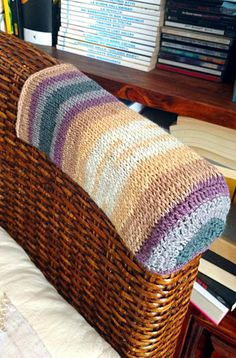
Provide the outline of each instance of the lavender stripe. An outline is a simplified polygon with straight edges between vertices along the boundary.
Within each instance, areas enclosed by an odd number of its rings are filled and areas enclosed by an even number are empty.
[[[71,124],[73,119],[77,119],[75,117],[80,113],[88,108],[90,108],[93,106],[97,106],[103,104],[115,102],[118,100],[113,96],[106,93],[104,97],[98,98],[92,100],[88,99],[82,102],[76,103],[66,114],[58,130],[57,134],[57,138],[55,142],[54,152],[54,156],[52,159],[56,165],[60,167],[61,169],[62,163],[62,158],[64,145],[66,137],[69,127]],[[71,119],[72,115],[73,117],[72,121]]]
[[[217,177],[213,176],[205,181],[201,182],[197,187],[193,188],[192,193],[186,197],[184,201],[174,207],[166,216],[162,217],[160,221],[156,223],[151,232],[148,239],[144,243],[137,253],[136,256],[139,261],[145,263],[147,260],[153,247],[157,246],[161,239],[176,225],[178,221],[182,220],[185,216],[190,214],[201,204],[205,201],[210,200],[217,196],[222,195],[228,196],[229,194],[228,188],[222,176]],[[199,197],[201,194],[201,199],[199,202]]]
[[[76,78],[80,78],[86,75],[83,75],[85,74],[79,72],[75,69],[76,70],[72,71],[58,75],[52,78],[48,78],[40,82],[38,86],[36,88],[31,95],[31,101],[29,111],[29,142],[32,144],[33,137],[34,121],[36,118],[36,112],[38,105],[40,97],[40,94],[42,90],[46,92],[47,88],[53,85],[57,82],[63,80],[67,80]]]

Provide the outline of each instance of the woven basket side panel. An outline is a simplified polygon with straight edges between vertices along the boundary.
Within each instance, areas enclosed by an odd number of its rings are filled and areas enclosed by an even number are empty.
[[[114,347],[124,357],[171,357],[174,353],[176,341],[187,309],[192,286],[197,271],[198,259],[191,262],[185,268],[174,275],[163,277],[145,272],[126,250],[111,224],[83,190],[66,176],[35,149],[19,141],[15,135],[15,126],[17,103],[21,87],[28,76],[38,70],[47,66],[53,65],[56,61],[25,44],[8,36],[0,34],[1,53],[0,66],[1,73],[0,90],[0,223],[26,251],[48,279],[68,301],[74,305],[82,314]]]

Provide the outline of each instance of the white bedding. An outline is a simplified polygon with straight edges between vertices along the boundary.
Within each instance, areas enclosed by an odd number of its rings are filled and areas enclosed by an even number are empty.
[[[12,303],[19,312],[34,330],[41,341],[52,358],[115,358],[119,357],[118,353],[94,330],[74,308],[67,303],[47,281],[40,271],[38,270],[20,246],[0,227],[0,298],[4,291]],[[6,356],[1,356],[1,358],[9,358]],[[26,355],[24,357],[30,357]]]

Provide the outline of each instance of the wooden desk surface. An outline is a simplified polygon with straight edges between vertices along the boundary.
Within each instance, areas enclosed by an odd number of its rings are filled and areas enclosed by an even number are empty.
[[[204,80],[166,71],[156,69],[150,72],[145,72],[97,60],[61,51],[51,47],[41,46],[39,47],[60,61],[73,63],[82,71],[102,85],[106,89],[118,97],[125,98],[142,103],[147,106],[164,110],[182,115],[189,116],[213,123],[236,129],[236,103],[232,102],[233,85],[225,83],[217,83]]]

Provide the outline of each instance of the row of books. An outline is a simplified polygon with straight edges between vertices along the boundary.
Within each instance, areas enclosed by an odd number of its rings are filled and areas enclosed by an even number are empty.
[[[156,67],[156,61],[159,48],[160,32],[160,28],[163,24],[164,12],[164,5],[163,0],[128,1],[124,0],[94,0],[85,0],[77,1],[61,0],[61,24],[58,36],[57,48],[62,50],[89,57],[145,71],[149,71]]]
[[[166,0],[164,28],[162,28],[161,45],[158,60],[157,67],[161,69],[177,72],[214,81],[221,81],[235,64],[236,65],[234,56],[235,54],[236,20],[236,0],[207,0],[204,4],[198,0]]]
[[[234,52],[236,45],[234,40],[236,29],[236,0],[207,0],[204,4],[199,0],[80,0],[26,0],[0,0],[3,4],[5,22],[0,8],[0,26],[8,32],[33,43],[45,45],[57,45],[58,49],[93,58],[145,71],[149,71],[156,67],[156,62],[158,68],[215,81],[221,81],[232,61],[232,68],[236,66]]]
[[[227,218],[227,222],[225,230],[222,236],[212,243],[210,250],[202,256],[197,280],[194,284],[191,300],[209,319],[218,324],[229,311],[235,309],[236,305],[236,212],[236,131],[232,129],[188,117],[178,116],[177,123],[170,126],[170,133],[211,162],[223,174],[228,185],[231,199],[231,208]]]
[[[200,261],[199,270],[196,281],[192,292],[191,301],[203,314],[215,324],[219,324],[229,311],[233,311],[236,307],[236,225],[235,221],[236,215],[236,176],[234,173],[234,177],[229,179],[235,183],[231,187],[232,202],[230,211],[227,218],[227,222],[225,230],[222,236],[215,241],[211,246],[209,250],[204,253]]]
[[[47,45],[51,46],[56,44],[57,34],[59,28],[60,18],[59,0],[39,0],[41,1],[33,0],[0,0],[0,9],[2,6],[1,21],[2,26],[1,29],[20,38],[33,43]]]

